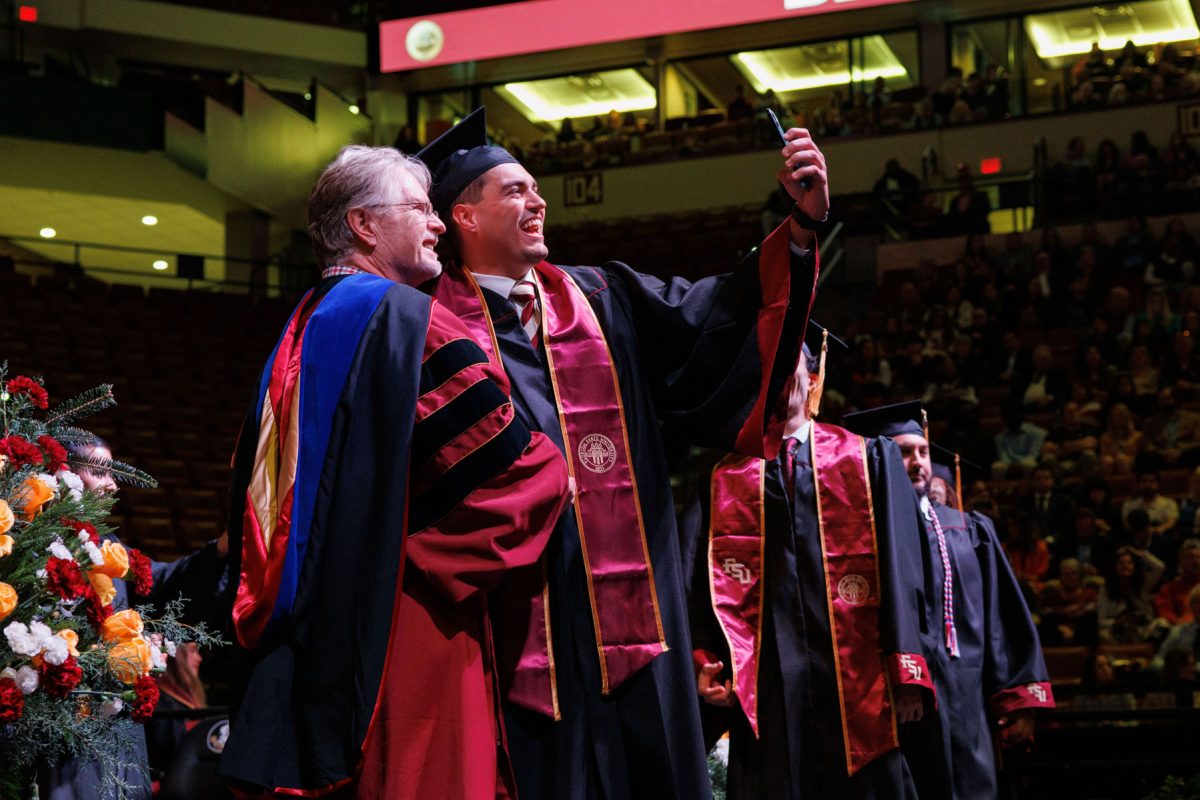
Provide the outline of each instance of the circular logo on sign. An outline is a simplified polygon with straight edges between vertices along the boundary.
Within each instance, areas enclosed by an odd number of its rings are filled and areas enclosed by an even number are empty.
[[[595,473],[604,473],[608,471],[614,466],[616,459],[616,450],[612,442],[607,436],[600,434],[591,434],[583,438],[578,449],[578,456],[584,467]]]
[[[860,575],[854,574],[848,574],[840,580],[837,588],[839,596],[842,600],[851,605],[859,605],[867,601],[870,595],[870,587],[867,579]]]
[[[437,57],[442,50],[444,43],[444,33],[438,24],[431,20],[421,20],[414,24],[406,34],[405,42],[407,51],[410,57],[417,61],[424,62],[429,61]]]

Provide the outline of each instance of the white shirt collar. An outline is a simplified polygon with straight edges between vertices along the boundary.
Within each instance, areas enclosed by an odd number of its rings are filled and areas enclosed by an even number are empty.
[[[807,442],[811,429],[812,421],[807,419],[797,430],[784,433],[784,438],[794,438],[801,443]]]
[[[927,495],[919,497],[919,505],[923,514],[927,520],[932,518],[933,512],[932,505]]]
[[[471,272],[473,276],[480,286],[508,299],[517,281],[506,276]],[[520,279],[533,281],[533,270],[531,269]]]

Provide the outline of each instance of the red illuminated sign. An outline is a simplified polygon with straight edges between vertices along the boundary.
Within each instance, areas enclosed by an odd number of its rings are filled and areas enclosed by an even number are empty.
[[[38,10],[36,7],[23,5],[18,7],[18,18],[21,22],[30,23],[36,23],[38,19]]]
[[[996,157],[990,157],[982,160],[980,164],[980,173],[984,175],[999,174],[1002,169],[1002,162],[1000,158]]]
[[[652,3],[641,0],[529,0],[504,5],[382,22],[380,26],[380,69],[384,73],[679,33],[735,26],[845,10],[909,2],[913,0],[656,0]]]

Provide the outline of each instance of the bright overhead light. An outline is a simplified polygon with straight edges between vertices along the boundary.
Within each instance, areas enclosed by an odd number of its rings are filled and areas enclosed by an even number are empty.
[[[657,106],[657,96],[653,86],[634,69],[629,68],[590,74],[506,84],[496,89],[532,122],[556,122],[566,118],[574,118],[603,116],[614,110],[621,113],[652,109]]]
[[[157,217],[153,215],[146,215],[141,218],[141,223],[147,226],[152,226],[157,225],[158,221]]]
[[[54,238],[57,234],[56,230],[51,227],[44,227],[40,229],[39,234],[42,238]]]
[[[1200,39],[1200,31],[1188,0],[1148,0],[1123,5],[1117,14],[1098,13],[1104,9],[1093,7],[1053,12],[1026,17],[1026,30],[1040,59],[1051,59],[1086,54],[1096,42],[1103,51],[1118,51],[1130,40],[1138,47]]]
[[[845,56],[845,42],[825,43],[834,46],[832,51],[819,45],[791,47],[770,50],[739,52],[732,57],[735,64],[759,93],[770,91],[783,93],[846,85],[852,82],[868,82],[880,77],[886,79],[905,78],[909,73],[881,35],[863,37],[862,43],[864,53],[863,64],[847,68],[843,59],[834,69],[827,69],[822,65],[837,56],[840,47],[841,56]]]
[[[169,268],[169,263],[165,260],[155,260],[152,264],[153,269],[160,271],[165,270]]]
[[[351,104],[348,109],[351,114],[357,115],[361,112],[359,106],[355,104]]]
[[[312,99],[312,94],[309,92],[305,92],[303,96],[305,101],[311,101]]]

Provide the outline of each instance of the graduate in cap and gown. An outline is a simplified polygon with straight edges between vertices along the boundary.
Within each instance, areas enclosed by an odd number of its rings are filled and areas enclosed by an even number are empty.
[[[456,318],[413,286],[441,272],[433,244],[444,228],[428,206],[428,169],[388,148],[347,147],[323,173],[309,202],[310,229],[323,277],[297,306],[264,368],[235,453],[232,484],[230,571],[235,577],[232,628],[245,656],[245,680],[219,767],[239,797],[369,798],[373,800],[488,800],[514,792],[503,744],[486,596],[508,570],[537,562],[569,497],[566,465],[554,444],[515,416],[506,379]]]
[[[731,748],[726,790],[731,800],[797,800],[810,797],[867,798],[916,798],[916,790],[899,743],[898,729],[933,707],[932,684],[922,651],[921,628],[925,612],[918,602],[921,576],[916,502],[897,446],[886,438],[865,439],[833,425],[815,421],[824,379],[826,331],[810,321],[802,363],[787,397],[784,450],[771,461],[730,454],[719,462],[680,520],[685,559],[694,566],[689,599],[698,682],[707,737],[729,730]]]
[[[846,415],[845,426],[861,434],[891,437],[900,449],[921,509],[924,601],[930,613],[926,625],[925,650],[937,692],[937,715],[903,731],[904,745],[922,800],[974,800],[997,797],[997,749],[1028,743],[1033,737],[1033,710],[1055,705],[1035,625],[989,517],[930,501],[929,490],[933,473],[925,414],[918,400]]]
[[[797,201],[797,213],[731,273],[698,281],[657,280],[616,261],[590,268],[551,265],[542,234],[547,210],[534,179],[506,150],[488,145],[482,108],[419,153],[434,170],[433,205],[447,225],[447,271],[431,289],[439,304],[456,312],[511,381],[519,419],[552,439],[566,457],[579,493],[573,507],[563,515],[542,563],[508,579],[493,601],[498,660],[502,674],[507,741],[521,800],[707,798],[711,791],[694,690],[683,577],[662,425],[691,441],[773,458],[780,444],[780,427],[770,416],[795,366],[817,279],[814,227],[827,216],[828,198],[823,157],[804,131],[793,130],[780,177]]]

